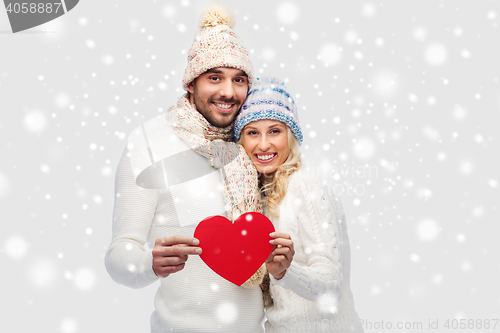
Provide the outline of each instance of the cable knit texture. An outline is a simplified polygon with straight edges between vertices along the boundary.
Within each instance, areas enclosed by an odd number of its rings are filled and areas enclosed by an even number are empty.
[[[262,292],[260,288],[245,288],[239,287],[217,275],[197,255],[189,256],[184,269],[165,278],[156,277],[152,269],[152,249],[157,238],[170,235],[192,236],[198,223],[207,216],[218,215],[227,216],[223,184],[220,171],[210,166],[206,158],[196,153],[179,138],[163,115],[151,119],[135,129],[129,136],[127,145],[116,170],[112,241],[105,254],[105,266],[114,281],[132,288],[141,288],[160,281],[154,301],[155,310],[151,317],[151,333],[170,332],[192,333],[197,332],[245,332],[249,333],[262,332],[263,309]],[[130,306],[147,306],[136,304]]]
[[[317,180],[307,169],[303,168],[291,175],[286,195],[281,203],[279,220],[270,216],[276,230],[290,234],[294,243],[295,255],[293,261],[282,279],[276,280],[271,276],[270,292],[274,303],[266,309],[266,332],[363,332],[355,307],[349,281],[350,277],[350,252],[344,212],[339,198],[333,194],[332,190]]]

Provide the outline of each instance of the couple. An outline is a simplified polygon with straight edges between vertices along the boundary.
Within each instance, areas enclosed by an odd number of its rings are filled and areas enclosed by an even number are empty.
[[[106,268],[116,282],[134,288],[140,288],[160,280],[160,286],[155,297],[155,310],[151,317],[151,332],[262,332],[265,308],[265,332],[362,332],[349,284],[350,257],[345,218],[339,199],[302,167],[298,148],[303,140],[295,103],[280,80],[273,78],[255,79],[247,50],[233,31],[234,19],[224,7],[215,5],[205,11],[200,22],[200,29],[188,54],[188,62],[183,81],[186,94],[164,115],[151,119],[132,132],[117,169],[113,218],[113,238],[105,256]],[[205,265],[199,257],[204,247],[192,236],[198,223],[210,215],[224,215],[232,221],[245,212],[262,212],[272,220],[276,230],[272,235],[273,251],[261,268],[240,287],[223,279]]]

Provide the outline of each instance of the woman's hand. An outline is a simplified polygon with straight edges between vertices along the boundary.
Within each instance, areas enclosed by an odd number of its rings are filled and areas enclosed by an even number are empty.
[[[267,269],[270,274],[276,279],[281,279],[285,274],[286,269],[290,266],[295,252],[294,251],[293,242],[289,234],[278,232],[274,232],[269,235],[274,239],[269,242],[274,246],[273,250],[266,261]]]

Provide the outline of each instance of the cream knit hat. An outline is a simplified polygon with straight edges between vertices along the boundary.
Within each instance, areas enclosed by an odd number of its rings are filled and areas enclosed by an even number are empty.
[[[247,74],[250,86],[253,81],[253,67],[247,51],[242,42],[236,35],[233,30],[235,24],[235,20],[233,15],[228,8],[218,3],[214,3],[205,9],[201,16],[199,25],[200,29],[196,35],[193,43],[188,53],[188,64],[185,71],[183,79],[183,88],[187,91],[187,85],[200,75],[213,68],[222,67],[230,67],[242,70]]]

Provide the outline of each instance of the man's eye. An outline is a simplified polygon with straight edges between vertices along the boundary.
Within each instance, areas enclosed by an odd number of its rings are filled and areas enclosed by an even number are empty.
[[[219,80],[219,77],[210,77],[210,80],[215,80],[213,81]]]
[[[240,78],[235,79],[235,81],[239,83],[245,82],[244,81],[244,79]]]

